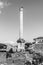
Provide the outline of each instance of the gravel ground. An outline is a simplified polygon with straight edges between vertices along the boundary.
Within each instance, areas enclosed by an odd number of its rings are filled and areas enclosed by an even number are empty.
[[[13,56],[6,59],[6,53],[0,53],[0,65],[4,65],[2,64],[7,65],[24,65],[24,55],[21,53],[16,53],[11,55]]]

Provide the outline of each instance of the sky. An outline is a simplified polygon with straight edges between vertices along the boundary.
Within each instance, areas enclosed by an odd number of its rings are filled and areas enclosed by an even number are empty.
[[[34,38],[38,37],[43,36],[43,0],[8,0],[9,3],[11,3],[11,5],[2,9],[2,14],[0,14],[0,41],[14,41],[14,42],[18,40],[19,38],[19,21],[20,23],[19,19],[20,15],[19,17],[19,9],[22,5],[24,8],[24,23],[23,21],[24,25],[24,31],[23,36],[24,34],[24,40],[26,40],[32,42]]]

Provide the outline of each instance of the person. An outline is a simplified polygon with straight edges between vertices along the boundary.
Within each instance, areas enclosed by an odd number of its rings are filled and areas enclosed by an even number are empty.
[[[26,65],[31,65],[31,62],[27,61],[23,64]]]
[[[12,47],[8,52],[10,53],[14,53]]]

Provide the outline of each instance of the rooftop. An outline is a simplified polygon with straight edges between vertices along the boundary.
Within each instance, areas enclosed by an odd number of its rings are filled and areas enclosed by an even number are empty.
[[[43,39],[43,37],[38,37],[36,38],[35,38],[32,40]]]

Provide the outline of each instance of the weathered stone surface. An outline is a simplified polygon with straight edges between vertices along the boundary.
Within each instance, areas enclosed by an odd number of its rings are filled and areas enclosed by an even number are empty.
[[[43,53],[43,44],[39,43],[41,44],[35,44],[33,48],[35,52],[39,53]]]
[[[6,62],[6,53],[2,52],[0,52],[0,62]]]

